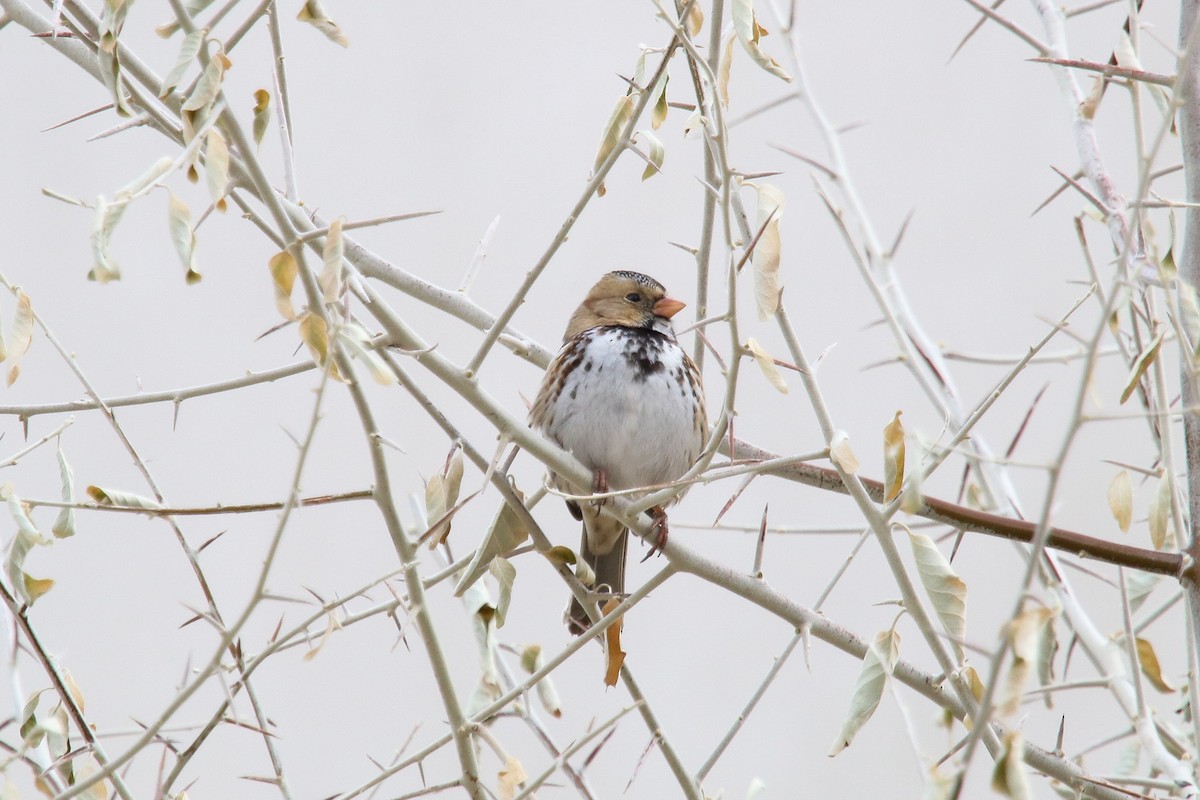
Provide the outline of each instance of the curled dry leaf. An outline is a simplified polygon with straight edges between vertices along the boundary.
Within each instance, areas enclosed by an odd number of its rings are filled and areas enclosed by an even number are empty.
[[[198,270],[195,262],[196,238],[191,222],[190,210],[185,202],[172,193],[168,191],[168,226],[173,246],[185,269],[185,282],[190,285],[201,280],[201,274]]]
[[[176,60],[170,71],[165,77],[159,94],[159,98],[165,98],[171,91],[177,87],[189,66],[194,63],[204,40],[205,30],[197,29],[184,37]]]
[[[903,425],[900,421],[901,411],[897,411],[893,419],[884,429],[883,434],[884,444],[885,502],[889,502],[899,495],[903,484],[905,468],[905,437]]]
[[[264,137],[270,121],[271,111],[271,95],[266,89],[259,89],[254,92],[255,104],[253,108],[253,117],[252,130],[256,147],[260,145]]]
[[[57,450],[57,457],[60,469],[61,489],[61,498],[64,503],[74,503],[74,487],[73,472],[64,454],[60,437]],[[75,520],[75,509],[66,505],[61,509],[51,529],[52,534],[57,538],[66,538],[74,535],[76,531]]]
[[[605,631],[605,645],[606,669],[604,681],[605,685],[611,687],[616,685],[626,653],[621,649],[620,640],[620,635],[623,624],[623,615],[611,624]],[[601,610],[605,616],[610,613],[621,604],[618,598],[613,597],[606,602]]]
[[[730,103],[729,96],[729,83],[731,71],[733,52],[733,44],[737,35],[732,35],[727,38],[722,51],[721,61],[718,70],[718,95],[723,106],[728,109]]]
[[[1136,638],[1136,652],[1141,671],[1154,687],[1160,692],[1169,694],[1175,692],[1175,687],[1171,686],[1163,676],[1161,666],[1153,646],[1148,640],[1141,638]]]
[[[1151,540],[1154,547],[1160,551],[1168,544],[1168,525],[1172,511],[1172,493],[1171,482],[1164,472],[1160,477],[1157,489],[1150,499],[1148,512],[1148,523]]]
[[[500,556],[495,556],[489,566],[489,571],[496,580],[499,588],[499,595],[495,609],[496,628],[504,626],[508,608],[510,604],[513,585],[516,577],[517,571],[510,561]]]
[[[766,71],[787,82],[791,82],[792,78],[779,64],[776,60],[765,53],[759,45],[760,37],[767,32],[758,23],[754,12],[752,0],[733,0],[732,9],[733,24],[736,36],[756,64]]]
[[[965,605],[967,590],[965,582],[956,574],[947,560],[929,536],[909,532],[909,538],[920,579],[940,621],[951,640],[960,661],[964,657],[960,643],[965,640]]]
[[[992,788],[997,792],[1014,800],[1029,800],[1031,793],[1027,774],[1023,758],[1023,742],[1019,732],[1013,731],[1004,736],[1002,751],[994,766],[992,778]]]
[[[832,462],[840,469],[847,474],[856,474],[859,468],[859,463],[850,448],[848,434],[843,431],[836,431],[830,441],[829,446],[829,456]]]
[[[231,61],[220,49],[210,54],[208,62],[192,93],[182,105],[181,110],[185,112],[204,112],[211,108],[220,92],[225,73],[232,65]]]
[[[613,150],[621,143],[620,139],[632,116],[635,104],[632,95],[626,94],[619,99],[605,126],[601,142],[594,161],[593,173],[597,172]],[[603,197],[607,191],[602,181],[597,188],[597,195]]]
[[[1136,358],[1128,376],[1120,398],[1120,403],[1123,404],[1127,401],[1139,384],[1142,377],[1146,371],[1153,363],[1159,352],[1164,336],[1164,331],[1159,327],[1151,340]]]
[[[653,130],[658,130],[665,121],[669,110],[666,88],[669,80],[669,75],[668,71],[663,71],[659,79],[652,90],[649,105],[651,109],[651,122]]]
[[[760,319],[764,320],[774,315],[778,308],[782,287],[779,280],[779,272],[781,252],[781,238],[779,225],[785,202],[783,192],[771,184],[751,184],[758,192],[757,226],[762,231],[755,244],[751,260],[754,276],[755,298]]]
[[[221,212],[225,212],[227,207],[225,196],[229,180],[230,154],[227,143],[221,133],[213,127],[208,132],[206,137],[205,166],[206,183],[216,209]]]
[[[528,528],[506,501],[500,508],[492,524],[470,563],[463,573],[454,591],[455,595],[460,597],[489,569],[493,558],[509,553],[523,543],[529,536]],[[517,498],[523,503],[523,495],[514,487]]]
[[[366,365],[376,383],[383,385],[394,385],[397,381],[396,375],[371,345],[371,337],[366,330],[356,323],[351,322],[340,325],[337,330],[338,340],[344,345],[347,352],[350,357],[361,361]]]
[[[1131,479],[1127,470],[1122,469],[1110,481],[1107,492],[1108,503],[1113,516],[1122,532],[1127,533],[1131,526],[1133,500]]]
[[[276,307],[280,314],[287,320],[295,320],[297,316],[291,297],[298,271],[298,265],[293,255],[289,251],[285,250],[278,253],[270,259],[268,265],[274,286]]]
[[[788,391],[787,385],[775,363],[773,356],[764,349],[752,336],[747,341],[746,345],[763,374],[772,386],[785,395]]]
[[[331,41],[343,47],[348,47],[348,38],[337,24],[329,18],[319,0],[307,0],[297,16],[298,20],[310,24],[324,35]]]
[[[85,490],[95,503],[102,506],[112,506],[143,509],[149,511],[160,510],[164,507],[156,500],[135,494],[93,485],[89,485]]]
[[[645,145],[649,151],[646,155],[649,161],[642,175],[642,181],[647,180],[660,172],[665,158],[665,149],[661,141],[651,132],[644,130],[639,130],[636,135]]]
[[[30,299],[25,292],[19,291],[17,297],[17,306],[12,331],[9,337],[7,347],[7,355],[13,359],[13,363],[8,374],[7,383],[9,387],[16,381],[20,373],[20,359],[28,350],[31,345],[35,321]]]
[[[329,357],[329,347],[328,326],[325,320],[317,314],[310,312],[305,312],[299,319],[299,332],[302,340],[307,346],[315,362],[324,367]]]
[[[513,800],[519,787],[527,780],[527,776],[520,762],[511,756],[507,756],[504,767],[498,774],[498,797],[502,800]]]
[[[893,628],[877,634],[865,655],[845,721],[827,755],[833,757],[849,746],[857,733],[866,723],[878,707],[888,677],[892,674],[897,660],[900,636]]]
[[[344,250],[342,232],[345,217],[338,217],[331,222],[325,240],[323,250],[323,266],[318,278],[318,284],[322,290],[324,302],[328,304],[336,304],[344,291],[343,270],[342,258]]]
[[[1043,640],[1040,629],[1056,616],[1054,611],[1041,605],[1024,611],[1008,623],[1005,631],[1012,656],[1006,685],[999,701],[1000,714],[1009,715],[1014,714],[1019,709],[1024,689],[1030,674],[1039,660],[1039,647]]]
[[[544,709],[553,716],[557,718],[562,716],[562,709],[560,700],[550,675],[546,675],[536,684],[537,696]],[[544,664],[541,645],[529,645],[521,653],[521,664],[523,669],[531,675],[544,667]]]

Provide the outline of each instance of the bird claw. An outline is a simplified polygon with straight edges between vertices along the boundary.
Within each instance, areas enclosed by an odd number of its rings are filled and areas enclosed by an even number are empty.
[[[661,555],[668,540],[669,532],[666,511],[660,506],[656,506],[646,512],[652,517],[651,545],[650,549],[640,562],[644,562],[656,554]]]
[[[595,469],[593,479],[593,492],[596,494],[603,494],[609,491],[608,479],[606,471],[602,469]],[[603,498],[592,501],[595,506],[600,506],[607,502],[608,498]]]

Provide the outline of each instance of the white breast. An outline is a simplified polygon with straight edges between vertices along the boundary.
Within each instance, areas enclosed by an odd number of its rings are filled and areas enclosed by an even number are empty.
[[[546,433],[590,468],[605,470],[610,488],[623,489],[669,482],[683,474],[696,460],[703,443],[696,425],[696,401],[691,390],[683,349],[669,336],[617,327],[606,327],[585,332],[583,357],[567,378],[544,427]]]

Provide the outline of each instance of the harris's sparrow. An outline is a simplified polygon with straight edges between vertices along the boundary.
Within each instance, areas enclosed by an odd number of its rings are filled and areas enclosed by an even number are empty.
[[[701,380],[697,368],[676,339],[670,320],[685,304],[666,295],[663,285],[646,275],[629,271],[608,272],[593,286],[568,323],[563,346],[547,370],[530,415],[531,424],[594,471],[595,487],[580,488],[551,477],[560,488],[573,494],[654,486],[681,477],[699,459],[708,432]],[[623,593],[627,530],[620,521],[602,514],[596,504],[567,501],[570,512],[585,525],[580,554],[596,573],[596,587],[618,594]],[[586,612],[573,600],[567,623],[578,634],[591,625]],[[658,526],[660,546],[666,536],[666,514],[660,507],[648,511]]]

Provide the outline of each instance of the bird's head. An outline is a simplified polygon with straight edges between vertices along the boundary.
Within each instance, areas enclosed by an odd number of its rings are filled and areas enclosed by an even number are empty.
[[[643,274],[630,271],[615,271],[606,274],[593,286],[570,320],[564,340],[568,340],[581,332],[592,328],[609,325],[655,329],[665,332],[671,332],[669,319],[686,306],[682,302],[667,296],[665,288],[657,281]]]

